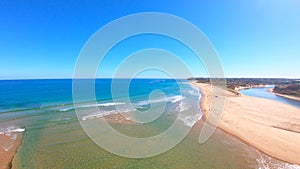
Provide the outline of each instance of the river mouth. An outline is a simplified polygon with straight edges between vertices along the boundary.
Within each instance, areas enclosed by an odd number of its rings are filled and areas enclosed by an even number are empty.
[[[266,87],[257,87],[246,89],[239,90],[242,94],[250,96],[264,98],[274,100],[280,102],[291,105],[292,106],[300,108],[300,102],[298,101],[293,100],[283,97],[279,96],[269,91],[274,88],[274,85],[266,85]]]

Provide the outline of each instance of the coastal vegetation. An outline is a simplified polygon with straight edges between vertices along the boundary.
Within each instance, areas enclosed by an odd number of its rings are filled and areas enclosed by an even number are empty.
[[[273,90],[274,93],[277,93],[285,95],[300,97],[300,84],[298,83],[299,84],[295,84],[279,85],[275,86]]]
[[[298,79],[275,78],[274,78],[225,78],[227,90],[238,95],[240,94],[236,91],[242,88],[261,87],[262,87],[266,85],[275,85],[273,92],[285,95],[300,97],[300,80]],[[200,83],[210,83],[210,78],[196,77],[191,77],[193,78],[188,78],[188,80],[192,80],[197,82]]]

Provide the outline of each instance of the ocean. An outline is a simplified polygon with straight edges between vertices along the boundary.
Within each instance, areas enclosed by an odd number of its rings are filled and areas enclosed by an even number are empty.
[[[236,168],[293,168],[294,166],[279,161],[267,156],[237,139],[217,129],[211,138],[203,144],[197,143],[202,123],[195,123],[203,116],[199,106],[201,94],[198,89],[188,84],[186,80],[158,79],[132,79],[127,93],[123,90],[118,90],[113,96],[111,84],[113,79],[95,79],[95,87],[96,105],[91,98],[84,98],[74,106],[72,95],[72,79],[59,79],[55,80],[0,80],[0,133],[9,133],[12,138],[17,136],[14,131],[23,132],[22,141],[15,158],[15,167],[23,169],[48,168],[110,168],[129,169],[140,168],[144,169],[171,168],[209,169],[214,168],[221,169]],[[157,135],[169,129],[177,118],[181,128],[189,132],[179,143],[167,151],[149,158],[128,158],[110,152],[95,143],[88,135],[82,127],[80,121],[97,121],[105,115],[111,115],[121,113],[130,113],[126,117],[130,120],[134,118],[134,112],[138,110],[142,112],[161,105],[165,105],[163,112],[159,117],[150,122],[144,123],[130,123],[126,124],[117,122],[109,123],[113,129],[127,136],[138,138],[143,138]],[[126,79],[115,79],[117,89],[122,89]],[[121,112],[115,108],[119,105],[131,105]],[[83,110],[86,114],[77,115],[75,109]],[[115,102],[116,97],[118,101],[127,100],[121,98],[129,98],[129,102]],[[128,144],[128,147],[121,147],[121,149],[129,149],[135,145]],[[98,107],[98,112],[89,111]],[[159,91],[157,95],[151,95],[154,91]],[[105,139],[104,133],[99,139]],[[4,148],[10,147],[0,146]]]

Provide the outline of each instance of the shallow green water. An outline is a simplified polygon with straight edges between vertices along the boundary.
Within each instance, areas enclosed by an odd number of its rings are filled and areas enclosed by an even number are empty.
[[[197,135],[198,131],[194,130],[178,145],[169,151],[158,156],[142,159],[135,159],[120,157],[104,150],[91,141],[83,131],[77,121],[74,121],[48,127],[43,127],[29,131],[24,133],[23,143],[19,150],[17,158],[17,164],[18,168],[105,168],[126,168],[130,169],[135,168],[143,168],[147,169],[152,168],[212,168],[243,168],[246,166],[253,169],[257,163],[255,157],[251,157],[252,152],[248,152],[250,148],[231,138],[227,135],[219,131],[210,139],[204,144],[199,144]],[[136,129],[136,125],[126,125],[122,124],[122,132],[128,133],[143,132],[140,128]],[[116,129],[120,127],[119,124],[115,126]]]

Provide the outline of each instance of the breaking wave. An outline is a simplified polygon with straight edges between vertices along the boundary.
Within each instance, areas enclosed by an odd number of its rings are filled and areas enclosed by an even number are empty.
[[[118,102],[114,103],[113,102],[111,103],[107,103],[95,104],[83,105],[68,107],[60,109],[58,110],[62,112],[63,112],[75,109],[76,108],[82,108],[97,107],[107,107],[112,106],[123,105],[126,103],[122,103]]]
[[[185,99],[185,97],[181,95],[175,95],[177,96],[172,96],[165,98],[161,98],[148,101],[148,100],[138,102],[133,104],[134,106],[138,108],[140,107],[144,107],[144,106],[157,103],[164,102],[166,101],[167,102],[175,103],[180,101],[184,99]]]
[[[5,134],[6,135],[12,133],[21,133],[25,131],[25,128],[18,128],[14,126],[10,126],[12,127],[4,128],[0,128],[0,134]]]
[[[4,135],[8,137],[12,140],[16,140],[18,136],[17,133],[21,133],[25,132],[25,128],[20,128],[13,126],[5,128],[0,128],[0,135]],[[13,145],[9,146],[5,146],[3,147],[2,145],[3,150],[8,151]]]
[[[186,115],[180,115],[179,113],[178,118],[179,119],[183,122],[184,122],[185,125],[189,127],[193,127],[196,122],[201,119],[203,114],[202,114],[198,113],[200,114]]]
[[[92,119],[97,118],[101,118],[105,116],[110,115],[121,113],[127,113],[135,111],[137,109],[124,109],[126,110],[122,110],[122,112],[115,110],[105,111],[97,112],[87,115],[86,115],[81,118],[83,121]]]
[[[181,112],[189,110],[191,107],[191,105],[186,102],[181,102],[176,106],[175,110],[179,112]]]

